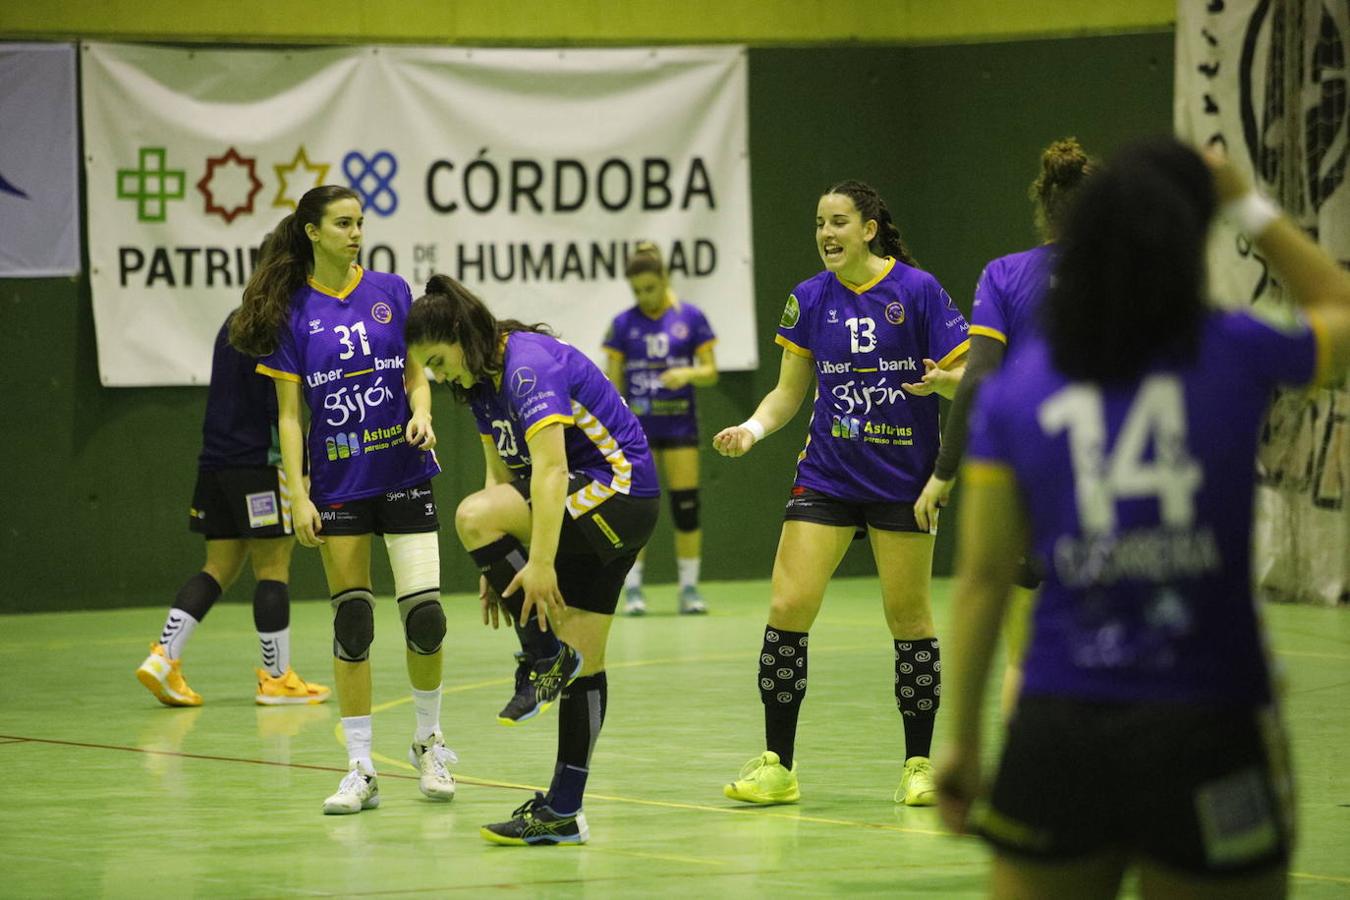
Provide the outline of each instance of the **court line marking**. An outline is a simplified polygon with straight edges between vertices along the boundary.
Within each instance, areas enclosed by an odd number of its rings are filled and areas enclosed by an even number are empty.
[[[784,819],[819,824],[839,825],[865,829],[975,839],[974,835],[960,835],[928,829],[916,829],[882,823],[873,823],[796,814],[792,812],[773,812],[760,808],[743,806],[721,807],[650,800],[595,793],[590,793],[590,798],[629,804]],[[147,754],[209,761],[228,762],[325,772],[346,772],[345,768],[247,758],[191,753],[27,736],[0,735],[0,745],[30,743]],[[588,847],[592,852],[598,849],[618,854],[666,860],[726,864],[722,861],[670,856],[605,848]],[[457,780],[471,785],[512,789],[538,790],[533,787],[466,776],[457,776]],[[1350,878],[1291,871],[1289,877],[1350,885]],[[394,773],[382,777],[411,780],[417,776]],[[422,892],[421,888],[394,893]],[[763,874],[757,870],[743,874]],[[568,880],[555,883],[573,883]]]

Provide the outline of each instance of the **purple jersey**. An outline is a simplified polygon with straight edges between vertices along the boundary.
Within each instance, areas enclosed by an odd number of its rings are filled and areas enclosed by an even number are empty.
[[[531,465],[527,442],[538,430],[556,422],[562,424],[568,470],[592,478],[592,484],[567,498],[567,510],[575,518],[616,493],[652,498],[660,493],[653,460],[640,425],[608,379],[585,354],[553,336],[529,332],[516,332],[508,334],[500,384],[477,383],[471,392],[471,406],[481,435],[494,444],[500,457],[516,478],[530,477]]]
[[[1131,383],[1111,387],[1069,381],[1054,370],[1048,346],[1038,336],[1020,345],[1015,376],[1002,369],[982,385],[971,421],[970,458],[1011,467],[1029,517],[1032,551],[1045,563],[1046,575],[1034,613],[1033,636],[1025,661],[1024,692],[1104,700],[1259,703],[1269,699],[1268,672],[1250,586],[1250,541],[1257,434],[1275,384],[1306,384],[1313,376],[1317,352],[1313,332],[1305,326],[1282,332],[1244,313],[1213,313],[1204,322],[1197,361],[1181,367],[1159,365]]]
[[[258,371],[278,379],[301,382],[311,417],[307,445],[311,475],[311,496],[315,503],[332,504],[415,486],[440,472],[434,453],[413,448],[406,443],[405,428],[411,414],[403,380],[406,350],[402,329],[412,301],[409,286],[397,275],[360,270],[355,284],[338,294],[311,282],[293,295],[289,316],[279,335],[277,350],[258,362]]]
[[[276,426],[277,402],[271,379],[256,372],[256,360],[237,351],[228,342],[230,316],[226,318],[215,340],[210,383],[202,429],[203,440],[198,462],[200,471],[214,471],[226,468],[277,465],[280,459]]]
[[[987,264],[977,284],[971,318],[970,334],[993,338],[1010,347],[1038,330],[1035,319],[1053,270],[1055,255],[1053,245],[1043,245],[1033,249],[998,258]]]
[[[706,318],[698,308],[688,303],[676,303],[654,320],[634,306],[615,318],[603,343],[606,350],[623,358],[626,385],[625,399],[651,440],[696,439],[695,390],[691,384],[674,391],[661,386],[660,375],[669,368],[694,366],[697,352],[714,342],[715,336]]]
[[[818,382],[807,444],[799,458],[796,483],[841,500],[856,502],[914,502],[932,470],[939,446],[938,398],[910,396],[899,385],[921,380],[924,357],[946,364],[962,355],[968,347],[967,322],[934,276],[891,259],[882,275],[861,286],[849,286],[827,270],[798,285],[789,299],[775,339],[788,351],[814,361]]]

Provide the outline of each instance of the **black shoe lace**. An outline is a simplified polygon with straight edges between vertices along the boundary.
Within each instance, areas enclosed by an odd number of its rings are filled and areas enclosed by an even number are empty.
[[[543,792],[536,792],[534,797],[515,809],[512,814],[512,818],[518,818],[532,813],[535,807],[543,805],[545,798]]]

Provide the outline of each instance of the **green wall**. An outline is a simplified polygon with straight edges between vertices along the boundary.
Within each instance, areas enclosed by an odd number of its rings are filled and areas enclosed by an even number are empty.
[[[750,51],[750,120],[756,296],[762,366],[758,372],[728,374],[700,400],[705,433],[745,418],[776,379],[778,352],[771,335],[790,287],[820,269],[811,235],[815,201],[821,188],[844,177],[859,177],[874,183],[887,199],[913,252],[965,309],[984,261],[1035,242],[1025,188],[1035,173],[1040,148],[1055,137],[1076,134],[1093,153],[1105,153],[1135,135],[1171,130],[1172,34],[1156,33],[974,45],[907,47],[756,48]],[[5,521],[0,527],[0,563],[5,573],[0,612],[165,604],[201,560],[201,540],[185,531],[205,392],[201,388],[105,389],[99,382],[88,284],[82,280],[0,280],[0,318],[6,343],[0,361],[7,424],[3,455]],[[770,571],[783,502],[805,429],[806,407],[795,422],[740,462],[705,456],[705,578],[765,578]],[[434,408],[444,474],[434,482],[442,514],[443,585],[452,595],[473,592],[477,578],[450,528],[456,500],[482,483],[481,450],[468,415],[440,392]],[[326,596],[317,553],[298,548],[293,575],[296,597]],[[670,524],[663,516],[648,563],[653,580],[673,579]],[[937,572],[949,572],[955,508],[939,536]],[[868,553],[857,544],[840,571],[861,575],[872,570]],[[376,590],[392,588],[381,551],[377,551]],[[243,601],[250,590],[241,584],[230,596]],[[716,298],[689,297],[710,306]]]

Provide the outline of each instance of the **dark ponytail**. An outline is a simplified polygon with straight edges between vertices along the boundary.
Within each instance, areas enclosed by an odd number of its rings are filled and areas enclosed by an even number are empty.
[[[302,196],[295,211],[280,222],[265,241],[265,249],[245,288],[241,307],[231,320],[229,338],[231,345],[241,352],[254,357],[266,356],[276,349],[279,332],[285,323],[293,295],[305,284],[313,268],[313,246],[304,228],[308,224],[319,225],[328,206],[337,200],[354,199],[360,202],[360,197],[351,188],[335,185],[326,185],[311,189]]]
[[[414,301],[405,324],[405,339],[407,346],[437,343],[458,343],[463,351],[465,366],[477,381],[485,381],[501,373],[503,364],[501,342],[504,335],[520,331],[553,335],[552,328],[542,323],[527,325],[515,319],[497,320],[482,300],[461,283],[448,275],[434,274],[427,282],[424,295]],[[467,403],[470,392],[453,382],[450,387],[456,399]]]

